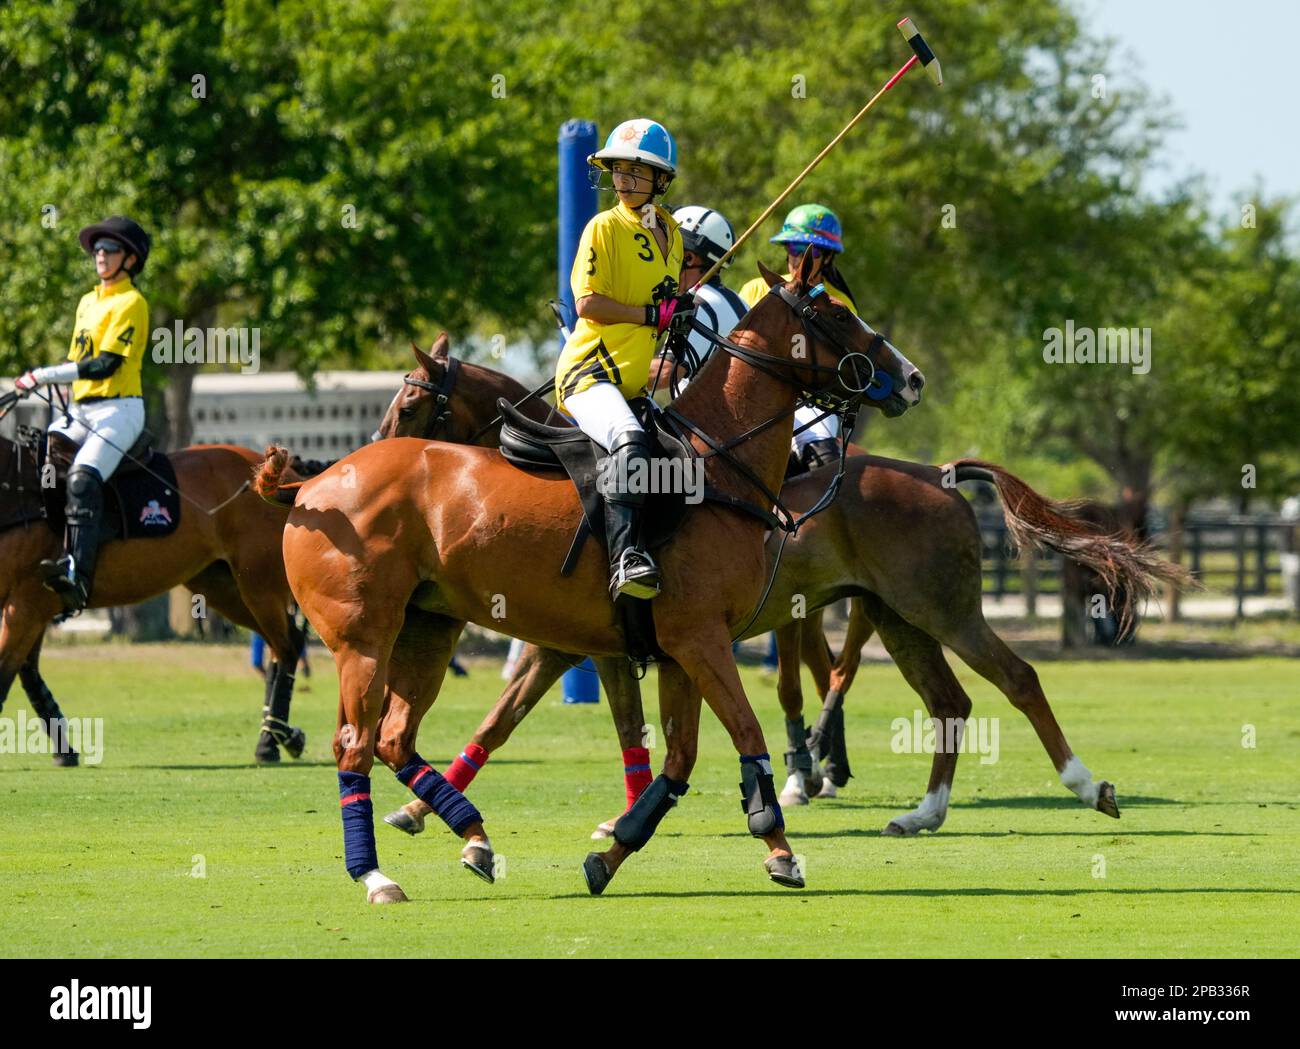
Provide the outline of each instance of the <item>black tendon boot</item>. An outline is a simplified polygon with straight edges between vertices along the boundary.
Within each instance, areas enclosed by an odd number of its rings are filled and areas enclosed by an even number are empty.
[[[280,761],[278,745],[282,745],[294,759],[301,757],[305,744],[305,735],[301,729],[292,726],[287,722],[295,677],[294,673],[278,662],[272,661],[267,673],[267,688],[263,716],[262,729],[255,753],[255,759],[261,764],[271,764]]]
[[[644,599],[654,598],[660,591],[659,571],[653,559],[640,547],[640,516],[645,500],[645,491],[632,491],[629,481],[636,476],[648,477],[649,459],[649,439],[641,431],[630,431],[619,435],[610,451],[614,473],[605,489],[607,541],[610,558],[611,594]]]
[[[66,512],[68,540],[66,555],[57,561],[43,560],[40,567],[46,587],[61,596],[66,614],[74,614],[83,610],[89,602],[93,584],[98,548],[98,532],[103,503],[103,480],[93,467],[75,465],[68,475]]]

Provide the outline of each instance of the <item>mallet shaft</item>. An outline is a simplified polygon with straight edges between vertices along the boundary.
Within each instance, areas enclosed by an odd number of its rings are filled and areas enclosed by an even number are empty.
[[[918,55],[914,54],[821,151],[763,212],[755,222],[734,242],[732,246],[700,279],[692,289],[692,293],[711,280],[727,261],[739,248],[771,215],[849,132],[888,90],[919,61]]]

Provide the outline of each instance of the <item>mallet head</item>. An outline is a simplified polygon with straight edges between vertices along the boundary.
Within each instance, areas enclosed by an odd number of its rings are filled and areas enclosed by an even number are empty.
[[[943,82],[941,67],[939,61],[913,23],[910,17],[904,17],[897,24],[900,31],[912,48],[931,80],[938,86],[942,86]]]

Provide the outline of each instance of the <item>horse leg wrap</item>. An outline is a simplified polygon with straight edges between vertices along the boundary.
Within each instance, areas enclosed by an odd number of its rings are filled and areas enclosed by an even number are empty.
[[[267,699],[264,709],[263,728],[270,733],[280,744],[286,742],[292,730],[288,722],[289,712],[296,675],[283,664],[273,662],[268,673]]]
[[[614,838],[618,843],[637,852],[648,843],[666,814],[688,790],[688,784],[660,774],[639,796],[626,812],[614,824]]]
[[[456,788],[417,754],[413,753],[411,759],[397,774],[397,778],[438,815],[457,836],[461,836],[467,828],[482,821],[482,816],[473,804]]]
[[[453,762],[445,775],[445,779],[456,789],[463,793],[468,787],[490,756],[488,750],[471,742]]]
[[[749,832],[754,836],[762,838],[784,828],[784,820],[774,787],[772,771],[769,754],[740,757],[742,780],[740,786],[742,797],[742,811],[747,815]]]
[[[847,755],[843,706],[840,702],[831,713],[828,731],[828,740],[825,748],[826,758],[824,769],[826,775],[836,787],[844,787],[852,776]]]
[[[807,743],[807,732],[802,715],[794,719],[787,718],[785,722],[789,747],[785,754],[787,770],[790,775],[800,771],[808,776],[812,770],[812,758]]]
[[[842,695],[837,689],[832,689],[827,692],[822,708],[819,713],[817,720],[809,733],[807,743],[809,747],[818,749],[819,756],[825,757],[830,748],[834,717],[835,712],[840,709],[842,702]]]
[[[348,873],[355,880],[378,868],[369,778],[363,774],[339,771],[338,775],[345,847],[345,862]]]

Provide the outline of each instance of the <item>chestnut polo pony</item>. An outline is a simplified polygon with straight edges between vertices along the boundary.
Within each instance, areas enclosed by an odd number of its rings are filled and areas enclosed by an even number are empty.
[[[336,745],[348,870],[375,903],[404,900],[401,889],[378,870],[368,779],[376,754],[466,841],[465,866],[490,880],[492,853],[478,812],[414,752],[419,723],[436,697],[460,631],[469,620],[547,647],[614,657],[628,650],[608,595],[608,568],[603,551],[589,542],[568,578],[558,575],[582,512],[576,492],[562,473],[520,471],[491,450],[403,438],[374,442],[301,486],[284,529],[284,557],[290,586],[312,624],[335,656],[341,684]],[[753,615],[767,580],[763,519],[711,500],[693,509],[659,558],[666,586],[652,608],[659,646],[667,657],[660,666],[660,701],[668,748],[663,772],[625,816],[609,851],[590,855],[582,868],[590,891],[599,894],[626,858],[648,842],[657,824],[688,788],[702,696],[725,727],[741,759],[742,803],[752,833],[769,847],[764,867],[777,883],[802,888],[804,881],[785,835],[762,730],[745,695],[731,652],[731,637]],[[887,414],[900,414],[918,401],[924,377],[894,349],[822,290],[819,262],[808,252],[790,283],[761,267],[770,289],[672,407],[673,418],[687,429],[714,494],[741,503],[770,499],[783,480],[799,390],[837,399],[843,363],[862,359],[890,378],[895,393],[877,405]],[[275,496],[284,456],[271,455],[258,482],[259,492]]]
[[[1122,617],[1159,582],[1187,583],[1186,574],[1130,536],[1107,532],[1080,517],[1075,504],[1047,500],[999,465],[964,459],[938,468],[874,456],[851,444],[845,480],[837,499],[819,516],[809,519],[787,545],[776,582],[759,619],[744,632],[747,638],[775,628],[781,654],[779,696],[787,720],[802,719],[798,671],[801,654],[824,696],[833,686],[848,692],[865,642],[877,630],[885,647],[932,717],[944,725],[970,717],[971,701],[944,659],[940,645],[947,645],[998,688],[1031,723],[1063,784],[1090,808],[1118,819],[1120,809],[1113,784],[1094,780],[1066,740],[1032,667],[1009,650],[988,625],[982,610],[979,526],[956,484],[977,479],[997,486],[1012,532],[1023,547],[1048,547],[1098,570],[1110,590],[1129,601],[1116,606]],[[496,396],[518,402],[540,419],[549,409],[514,380],[490,369],[460,364],[450,357],[445,333],[435,344],[432,356],[416,351],[417,366],[387,412],[378,433],[385,437],[427,434],[438,418],[435,393],[461,368],[452,403],[450,434],[496,436]],[[469,741],[490,754],[502,747],[525,717],[573,663],[574,656],[528,644],[504,692]],[[624,658],[598,656],[595,660],[622,749],[640,745],[645,722],[638,683]],[[882,834],[912,835],[944,824],[960,749],[937,747],[923,800],[916,809],[890,818]],[[847,638],[834,664],[820,628],[820,605],[854,594]],[[780,500],[801,512],[814,505],[836,468],[830,467],[785,481]],[[416,798],[383,818],[411,835],[422,832],[430,807]],[[796,593],[810,612],[805,618],[791,618]],[[609,837],[615,821],[603,822],[592,837]],[[769,538],[769,563],[780,537]]]
[[[303,732],[287,723],[294,671],[303,639],[290,612],[292,597],[285,577],[280,546],[284,517],[251,490],[250,475],[262,459],[250,449],[224,445],[193,446],[168,455],[183,499],[178,528],[166,537],[118,539],[103,545],[89,608],[136,604],[181,585],[204,597],[207,604],[235,623],[262,634],[274,657],[266,677],[263,726],[254,755],[260,763],[277,762],[281,745],[296,759],[306,743]],[[45,631],[63,609],[59,597],[44,587],[37,567],[43,559],[59,557],[63,540],[41,515],[41,483],[35,450],[0,437],[0,608],[0,708],[17,677],[51,738],[66,740],[64,715],[41,674],[39,663]],[[77,753],[66,747],[53,753],[56,765],[77,765]]]

